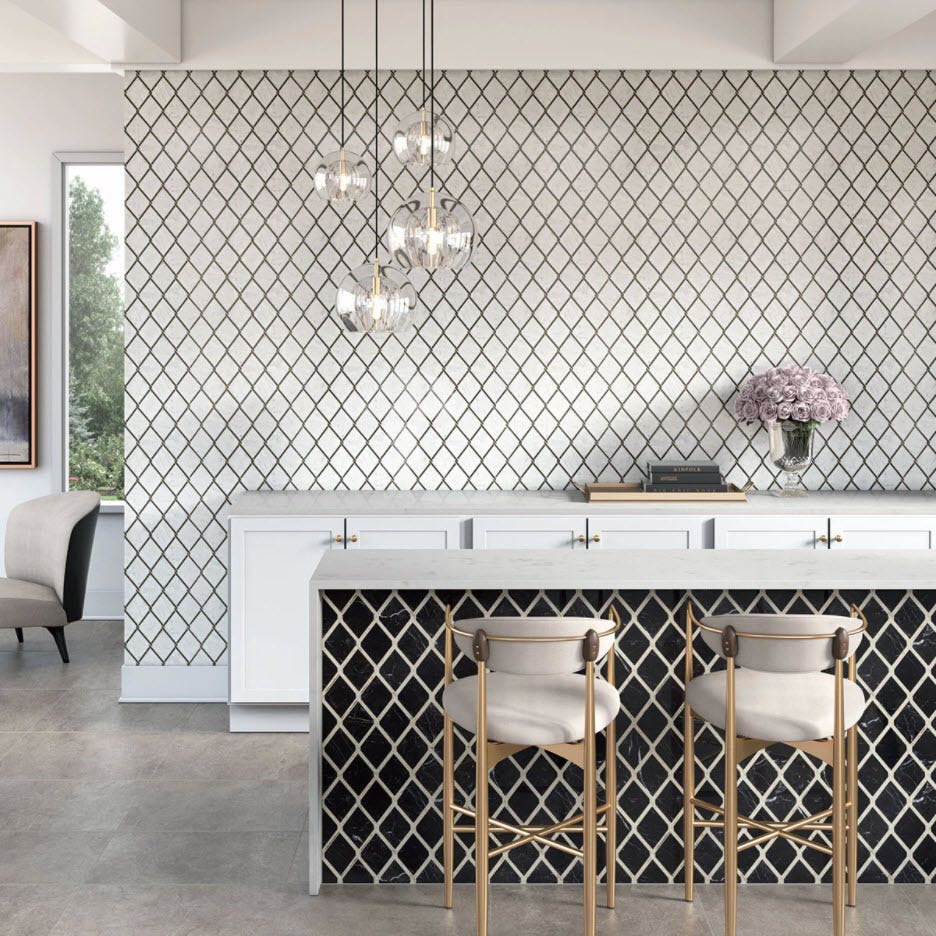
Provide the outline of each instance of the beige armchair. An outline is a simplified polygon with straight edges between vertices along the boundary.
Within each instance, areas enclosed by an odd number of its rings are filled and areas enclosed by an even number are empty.
[[[7,578],[0,578],[0,628],[14,628],[19,643],[23,642],[23,629],[29,627],[45,627],[52,635],[64,663],[69,662],[64,633],[65,625],[82,617],[90,559],[101,496],[92,492],[67,492],[38,498],[19,505],[10,512],[6,528],[4,560]]]

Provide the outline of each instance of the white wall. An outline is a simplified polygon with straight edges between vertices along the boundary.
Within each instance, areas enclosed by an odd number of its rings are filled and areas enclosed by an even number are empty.
[[[0,213],[4,220],[38,220],[38,301],[38,447],[39,465],[37,469],[0,471],[0,544],[9,510],[20,501],[61,490],[62,462],[62,312],[53,306],[53,227],[59,207],[55,202],[53,153],[64,151],[114,151],[123,149],[123,113],[122,78],[112,74],[17,74],[0,74],[0,191]],[[123,515],[110,513],[99,518],[85,610],[88,617],[122,614],[123,576]]]

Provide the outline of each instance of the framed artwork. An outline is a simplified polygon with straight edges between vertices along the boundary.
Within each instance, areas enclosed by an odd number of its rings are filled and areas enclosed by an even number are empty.
[[[37,466],[36,443],[36,244],[37,222],[0,222],[0,469],[33,468]]]

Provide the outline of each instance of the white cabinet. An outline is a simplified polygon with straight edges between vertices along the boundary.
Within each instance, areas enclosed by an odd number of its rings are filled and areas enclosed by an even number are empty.
[[[811,516],[775,516],[714,517],[714,545],[716,549],[811,549],[826,548],[828,536],[828,518]]]
[[[830,547],[835,549],[936,549],[936,516],[875,516],[843,515],[830,517],[829,530]]]
[[[819,496],[800,503],[777,504],[764,498],[755,507],[764,514],[752,514],[741,505],[705,506],[705,513],[693,514],[689,505],[670,511],[646,506],[621,511],[564,499],[556,516],[545,511],[556,508],[556,497],[535,502],[528,513],[521,495],[506,508],[515,512],[504,515],[502,497],[481,508],[476,497],[445,501],[444,514],[420,513],[423,501],[407,502],[402,491],[391,508],[370,494],[356,502],[323,493],[321,505],[312,499],[303,513],[281,510],[232,512],[229,523],[230,712],[232,730],[306,730],[308,724],[310,628],[309,581],[322,555],[329,549],[534,549],[620,550],[695,549],[908,549],[936,550],[936,496],[910,511],[886,514],[886,503],[869,498],[859,510],[879,510],[878,514],[833,513],[857,509],[850,502],[823,502]],[[281,494],[285,507],[295,506],[296,491]],[[819,515],[789,514],[785,511],[820,511]]]
[[[232,518],[230,522],[230,702],[235,703],[309,703],[309,580],[322,554],[340,544],[344,531],[344,518],[326,517],[254,517]]]
[[[329,516],[258,517],[234,517],[230,519],[229,609],[230,631],[229,699],[233,706],[307,704],[309,699],[309,580],[322,554],[332,548],[409,549],[427,548],[460,549],[462,520],[457,517],[411,516],[358,516],[349,518]],[[259,722],[249,722],[250,730],[258,730]],[[248,717],[238,710],[238,724]]]
[[[462,521],[459,517],[403,515],[399,516],[374,516],[347,517],[345,541],[348,549],[461,549],[461,535]]]
[[[472,543],[474,549],[585,549],[587,540],[587,522],[584,516],[485,516],[473,518],[472,531]]]
[[[710,520],[704,517],[688,516],[634,516],[589,517],[588,522],[587,544],[589,549],[682,549],[703,548],[705,544],[704,530]]]

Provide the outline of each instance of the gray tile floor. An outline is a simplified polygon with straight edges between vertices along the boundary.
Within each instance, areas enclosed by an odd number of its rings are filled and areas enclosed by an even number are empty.
[[[12,631],[0,631],[0,935],[168,934],[302,934],[306,936],[412,936],[474,933],[473,889],[458,887],[454,912],[441,909],[439,887],[327,887],[317,900],[306,895],[306,736],[297,735],[229,735],[224,705],[118,705],[123,626],[118,622],[84,622],[68,627],[72,663],[63,667],[47,633],[26,633],[26,644],[18,648]],[[721,889],[702,886],[694,905],[681,901],[681,888],[620,887],[616,911],[599,910],[600,934],[714,936],[721,932]],[[742,936],[829,936],[831,928],[828,888],[753,886],[741,889],[738,927]],[[492,891],[492,936],[518,931],[578,934],[582,923],[578,887],[495,887]],[[906,888],[867,886],[860,889],[858,909],[849,911],[849,936],[936,936],[936,887]]]

